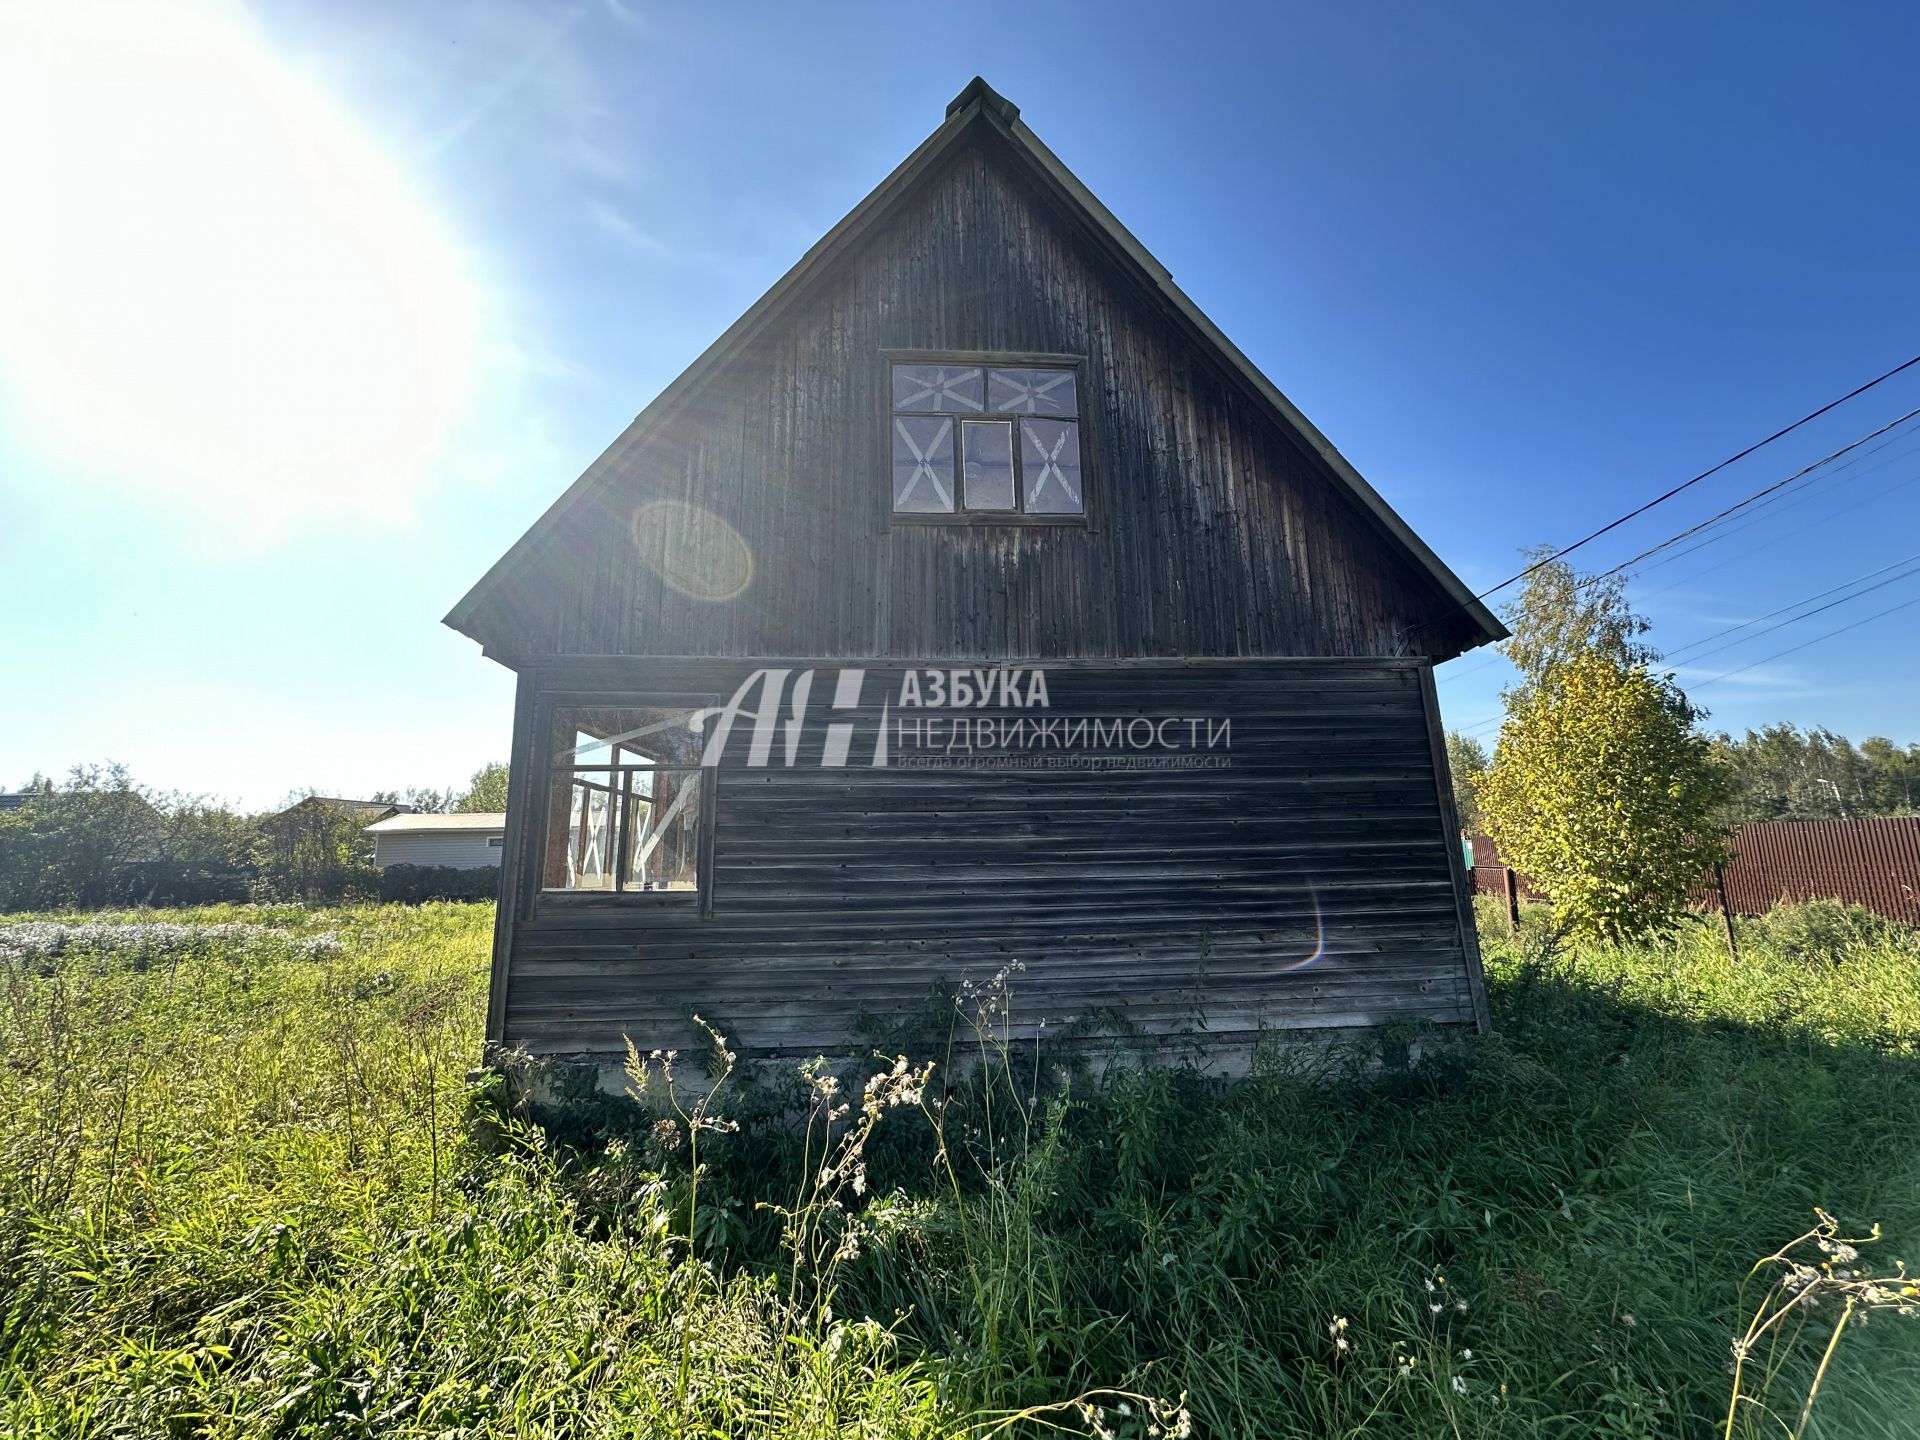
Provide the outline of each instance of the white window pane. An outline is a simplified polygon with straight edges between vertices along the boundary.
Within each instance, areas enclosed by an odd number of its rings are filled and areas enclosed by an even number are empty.
[[[997,369],[990,372],[989,395],[991,407],[995,412],[1039,415],[1074,416],[1078,414],[1076,377],[1072,370],[1024,369]]]
[[[953,484],[953,420],[939,417],[896,416],[893,420],[892,446],[894,510],[900,513],[951,513],[954,509]]]
[[[963,456],[963,504],[969,510],[1013,510],[1017,508],[1013,459],[1012,423],[993,421],[962,422]]]
[[[1031,514],[1084,514],[1077,422],[1023,418],[1020,422],[1025,508]]]
[[[977,366],[900,366],[893,367],[893,408],[897,411],[944,413],[978,413],[984,409],[984,370]]]

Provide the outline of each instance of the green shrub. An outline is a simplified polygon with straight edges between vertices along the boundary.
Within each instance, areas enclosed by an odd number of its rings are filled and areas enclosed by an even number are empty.
[[[435,901],[494,901],[498,897],[501,873],[499,866],[469,867],[390,865],[380,870],[378,878],[379,897],[382,901],[417,904]]]

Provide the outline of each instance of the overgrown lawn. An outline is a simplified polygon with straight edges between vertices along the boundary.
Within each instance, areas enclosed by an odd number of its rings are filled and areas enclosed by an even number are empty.
[[[1734,1345],[1769,1286],[1749,1268],[1831,1211],[1850,1235],[1885,1228],[1856,1258],[1807,1246],[1825,1304],[1802,1306],[1744,1361],[1734,1434],[1789,1434],[1841,1313],[1850,1321],[1824,1375],[1808,1435],[1905,1438],[1920,1411],[1920,1319],[1901,1316],[1897,1286],[1866,1311],[1847,1310],[1847,1273],[1920,1257],[1920,936],[1826,905],[1743,924],[1737,967],[1705,924],[1660,947],[1554,954],[1531,930],[1511,941],[1485,916],[1496,1036],[1478,1041],[1398,1034],[1324,1056],[1274,1049],[1253,1076],[1224,1087],[1176,1070],[1058,1077],[1055,1056],[987,1050],[986,1078],[882,1081],[863,1129],[861,1076],[735,1076],[697,1113],[682,1062],[676,1112],[611,1102],[543,1132],[503,1117],[465,1079],[479,1052],[491,907],[432,905],[45,917],[0,922],[0,1428],[13,1435],[953,1435],[1178,1431],[1225,1436],[1649,1436],[1722,1434],[1734,1385]],[[959,1002],[957,1035],[983,1002],[1021,1007],[1017,972],[1000,992]],[[848,1105],[824,1147],[819,1116]]]

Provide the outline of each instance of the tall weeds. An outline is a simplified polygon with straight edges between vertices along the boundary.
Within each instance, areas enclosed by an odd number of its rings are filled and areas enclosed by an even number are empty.
[[[1920,1365],[1902,1272],[1869,1278],[1856,1235],[1880,1220],[1896,1257],[1920,1238],[1920,941],[1842,914],[1743,923],[1738,967],[1708,930],[1648,949],[1547,949],[1530,923],[1513,942],[1487,937],[1496,1035],[1483,1042],[1389,1035],[1323,1053],[1273,1045],[1231,1086],[1187,1070],[1082,1066],[1071,1035],[1014,1043],[1019,970],[957,998],[944,1024],[870,1062],[772,1076],[738,1067],[711,1033],[694,1032],[687,1059],[633,1055],[631,1099],[549,1131],[501,1120],[487,1146],[470,1139],[465,1069],[477,1051],[491,915],[483,906],[323,911],[229,909],[182,915],[168,937],[110,930],[0,951],[0,1431],[21,1435],[941,1435],[1616,1436],[1906,1437],[1920,1408]]]
[[[1764,1290],[1745,1331],[1733,1340],[1732,1388],[1723,1437],[1787,1434],[1794,1440],[1805,1435],[1815,1405],[1850,1323],[1863,1323],[1877,1311],[1906,1319],[1920,1318],[1920,1285],[1908,1277],[1904,1261],[1896,1261],[1893,1273],[1876,1274],[1862,1264],[1859,1247],[1880,1241],[1879,1227],[1866,1237],[1842,1237],[1838,1220],[1819,1210],[1815,1226],[1756,1263],[1748,1278],[1764,1281]],[[1812,1344],[1819,1354],[1791,1425],[1777,1410],[1779,1382],[1796,1348]]]

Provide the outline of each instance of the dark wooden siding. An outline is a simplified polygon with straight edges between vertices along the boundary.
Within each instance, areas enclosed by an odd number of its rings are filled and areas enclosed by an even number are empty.
[[[820,769],[821,726],[811,723],[796,767],[747,768],[743,736],[729,746],[718,778],[711,909],[637,904],[611,896],[552,896],[533,891],[541,781],[530,779],[510,823],[511,955],[495,1037],[540,1053],[610,1053],[624,1044],[685,1046],[692,1012],[717,1023],[748,1054],[814,1053],[849,1046],[859,1013],[900,1014],[923,1002],[935,981],[982,981],[1017,958],[1015,1022],[1063,1021],[1109,1005],[1152,1034],[1201,1027],[1212,1046],[1249,1040],[1262,1029],[1353,1026],[1400,1018],[1471,1024],[1476,1014],[1477,963],[1467,950],[1421,665],[1401,661],[1312,660],[1049,666],[1050,717],[1196,717],[1231,721],[1230,769],[871,769],[865,763],[883,698],[898,695],[898,667],[869,669],[851,767]],[[670,703],[730,693],[751,667],[709,661],[558,662],[530,675],[550,701],[581,694]],[[516,747],[516,781],[545,749],[523,732]],[[1013,718],[1026,712],[986,708],[970,716]]]
[[[619,458],[616,485],[577,507],[522,574],[494,592],[475,623],[494,651],[515,663],[555,654],[1086,657],[1451,654],[1470,641],[1471,623],[1392,547],[1290,429],[1273,420],[1112,257],[1109,243],[1048,198],[1009,149],[985,137],[962,145],[839,267],[677,413]],[[888,349],[1084,354],[1089,529],[889,526],[885,355]],[[633,516],[655,500],[679,501],[720,517],[739,537],[753,569],[743,592],[729,600],[694,599],[634,555]]]

